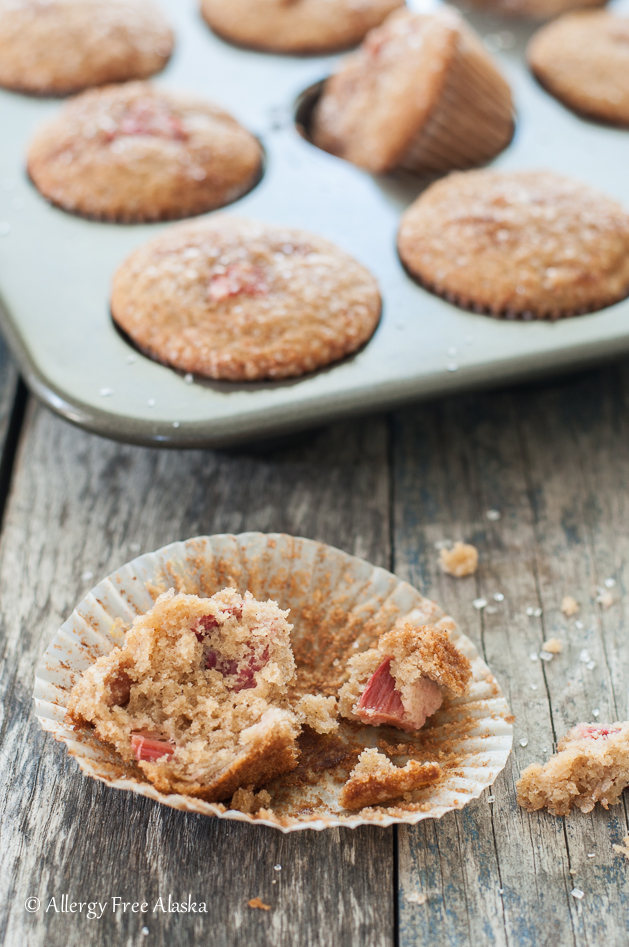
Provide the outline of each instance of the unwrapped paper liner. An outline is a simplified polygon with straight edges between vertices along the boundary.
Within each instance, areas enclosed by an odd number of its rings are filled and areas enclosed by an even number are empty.
[[[103,580],[85,597],[58,632],[37,668],[34,695],[37,715],[43,728],[65,743],[84,773],[119,789],[130,790],[177,809],[279,828],[284,832],[340,826],[411,824],[461,808],[492,784],[507,762],[512,743],[512,719],[503,693],[468,637],[463,636],[437,605],[391,573],[325,544],[281,534],[246,533],[195,538],[140,556]],[[227,586],[250,591],[257,599],[274,599],[283,608],[289,608],[298,667],[301,648],[306,648],[311,663],[329,668],[329,675],[338,674],[340,682],[347,657],[367,648],[401,617],[418,625],[445,622],[452,641],[471,661],[473,678],[464,696],[447,702],[418,734],[403,734],[403,739],[420,747],[428,737],[432,754],[442,746],[439,762],[449,764],[441,781],[413,793],[414,807],[400,804],[348,812],[337,803],[341,784],[326,770],[316,773],[317,782],[284,788],[281,777],[270,786],[272,808],[253,815],[184,795],[162,794],[150,783],[126,774],[118,754],[86,732],[75,732],[64,722],[69,693],[80,674],[98,658],[122,643],[133,618],[150,610],[157,595],[169,588],[207,596]],[[391,728],[357,727],[342,721],[338,738],[373,747],[383,738],[394,739]],[[326,647],[317,655],[318,632]],[[340,649],[336,656],[329,646],[332,639]]]

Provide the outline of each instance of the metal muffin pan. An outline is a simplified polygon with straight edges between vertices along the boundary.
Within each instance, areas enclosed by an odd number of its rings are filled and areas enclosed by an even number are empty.
[[[49,406],[74,423],[102,435],[134,443],[177,447],[218,446],[312,426],[346,414],[377,410],[412,400],[581,364],[629,351],[629,299],[599,312],[551,323],[502,321],[460,310],[417,286],[403,270],[394,245],[400,215],[427,183],[411,176],[374,177],[314,147],[298,133],[293,117],[300,95],[331,72],[338,57],[300,58],[262,54],[229,46],[214,36],[202,21],[195,0],[161,0],[177,34],[176,53],[156,83],[204,95],[229,110],[264,142],[266,170],[258,186],[223,212],[309,229],[337,243],[368,267],[378,279],[383,297],[383,318],[373,338],[356,356],[302,379],[270,383],[215,383],[187,378],[136,353],[114,327],[109,312],[110,280],[117,267],[133,249],[172,224],[114,225],[84,220],[51,207],[26,179],[25,154],[33,129],[62,104],[0,91],[0,325],[30,388]],[[572,114],[541,89],[525,67],[523,48],[536,26],[490,15],[468,13],[468,19],[500,59],[513,88],[518,116],[514,142],[493,164],[506,169],[547,167],[584,180],[629,205],[629,132],[586,121]],[[629,10],[629,0],[617,6]]]

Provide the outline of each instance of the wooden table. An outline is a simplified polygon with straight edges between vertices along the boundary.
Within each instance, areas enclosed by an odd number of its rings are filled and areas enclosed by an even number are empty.
[[[549,383],[448,399],[375,418],[348,421],[265,449],[171,452],[123,446],[80,432],[25,397],[4,350],[0,348],[0,510],[3,514],[0,550],[0,631],[3,641],[0,799],[1,931],[8,945],[207,945],[482,947],[486,945],[615,947],[629,943],[629,864],[611,848],[628,833],[626,805],[564,819],[519,810],[513,785],[524,765],[544,757],[565,730],[578,721],[627,719],[629,657],[623,592],[629,577],[629,362]],[[31,697],[34,666],[61,622],[96,580],[137,554],[195,534],[249,530],[281,530],[325,541],[393,570],[448,609],[477,643],[505,690],[516,718],[515,747],[508,766],[491,791],[459,812],[410,828],[312,831],[290,834],[183,814],[85,779],[60,745],[42,733],[33,714]],[[439,573],[435,541],[469,539],[480,549],[478,575],[458,581]],[[160,898],[186,899],[207,902],[208,915],[114,912],[111,898],[153,904]],[[108,902],[101,920],[44,909],[64,894],[76,902]],[[550,635],[564,640],[564,651],[550,663],[530,659]],[[593,599],[606,578],[615,578],[614,604],[604,611]],[[581,601],[580,628],[558,609],[566,593]],[[254,896],[272,906],[268,912],[246,906]],[[38,913],[24,910],[29,896],[42,900]],[[491,603],[483,612],[471,605],[481,595]]]

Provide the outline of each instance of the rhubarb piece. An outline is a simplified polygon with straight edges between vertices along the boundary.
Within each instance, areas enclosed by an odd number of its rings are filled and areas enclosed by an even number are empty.
[[[320,734],[330,733],[338,729],[337,712],[337,698],[318,695],[306,694],[296,704],[294,708],[300,722],[307,725]]]
[[[412,759],[403,767],[397,767],[383,754],[374,748],[364,750],[359,756],[357,765],[351,772],[348,780],[344,785],[339,796],[339,802],[344,808],[354,810],[369,806],[378,805],[399,797],[423,786],[436,782],[442,774],[441,768],[437,762],[427,762],[421,763]]]
[[[206,599],[171,591],[159,597],[152,609],[134,621],[122,648],[116,648],[86,670],[71,692],[68,708],[69,720],[79,726],[91,725],[97,737],[113,746],[125,760],[135,763],[146,779],[164,793],[176,792],[213,801],[227,799],[243,786],[251,790],[296,766],[299,720],[289,707],[287,693],[295,673],[287,614],[273,602],[258,602],[247,592],[243,598],[234,589],[226,589]]]
[[[451,549],[441,548],[439,559],[439,565],[444,572],[456,577],[462,577],[474,574],[476,571],[478,563],[478,550],[472,545],[457,541]]]
[[[629,722],[611,724],[579,724],[568,732],[558,744],[558,752],[543,765],[535,762],[526,768],[517,784],[518,802],[524,809],[537,810],[546,806],[552,815],[567,815],[574,806],[587,813],[599,802],[606,808],[619,803],[624,789],[629,783]]]
[[[407,623],[395,627],[380,637],[376,647],[351,657],[347,665],[349,680],[339,690],[340,714],[350,719],[373,725],[389,725],[408,731],[418,730],[440,707],[445,697],[455,697],[463,694],[471,675],[470,663],[449,640],[447,632],[428,625],[417,627]]]

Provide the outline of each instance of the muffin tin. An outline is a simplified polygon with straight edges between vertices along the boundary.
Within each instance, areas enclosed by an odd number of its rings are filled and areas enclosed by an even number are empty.
[[[338,57],[299,58],[261,54],[229,46],[212,34],[200,18],[195,0],[161,0],[178,36],[173,60],[155,82],[207,96],[230,111],[262,140],[266,153],[265,174],[256,188],[224,212],[310,229],[337,243],[372,270],[380,284],[384,303],[382,320],[372,340],[352,358],[299,380],[234,385],[187,378],[138,354],[113,326],[108,305],[111,276],[130,251],[171,224],[123,226],[86,221],[49,206],[25,177],[25,152],[34,128],[61,104],[0,91],[0,124],[4,131],[0,165],[0,325],[30,388],[66,419],[105,436],[136,443],[178,447],[217,446],[315,425],[348,414],[382,409],[411,400],[561,369],[629,351],[629,299],[599,312],[548,324],[500,321],[463,311],[421,289],[405,274],[395,251],[398,217],[428,183],[408,174],[377,178],[315,148],[297,129],[294,116],[304,93],[331,72]],[[467,18],[500,59],[514,92],[518,114],[515,140],[491,166],[512,169],[546,167],[585,180],[629,206],[629,132],[588,122],[572,114],[541,89],[526,69],[523,50],[536,25],[468,11]]]

